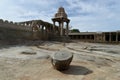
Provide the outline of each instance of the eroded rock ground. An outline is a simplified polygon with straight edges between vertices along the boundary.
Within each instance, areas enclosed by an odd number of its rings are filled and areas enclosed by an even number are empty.
[[[0,49],[0,80],[120,80],[120,44],[102,44],[94,43],[76,42],[76,41],[69,43],[53,42],[49,42],[45,41],[47,42],[43,42],[39,45],[26,46],[24,45],[19,46],[3,47],[3,45]],[[51,64],[50,57],[52,54],[60,50],[66,50],[72,52],[74,56],[73,60],[71,63],[69,70],[63,71],[61,72],[54,69],[53,68]],[[23,54],[21,53],[26,51],[31,52],[31,54],[27,53],[28,54]]]

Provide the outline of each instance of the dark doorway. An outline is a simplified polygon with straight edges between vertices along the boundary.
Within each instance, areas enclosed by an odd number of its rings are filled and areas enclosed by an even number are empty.
[[[109,34],[105,34],[105,40],[108,41],[109,41],[109,37],[110,39]]]
[[[113,33],[111,35],[111,41],[116,41],[116,35],[117,34]]]
[[[91,35],[91,39],[94,39],[94,35]]]
[[[120,41],[120,32],[118,35],[118,41]]]

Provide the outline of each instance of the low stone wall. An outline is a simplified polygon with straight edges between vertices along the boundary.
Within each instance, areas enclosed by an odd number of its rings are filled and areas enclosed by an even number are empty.
[[[32,39],[33,35],[33,32],[30,31],[18,30],[7,28],[1,28],[0,26],[0,40],[9,40],[22,39]]]
[[[24,40],[23,39],[29,40],[33,40],[34,39],[34,35],[38,33],[35,33],[32,31],[32,27],[31,26],[27,26],[16,23],[6,21],[0,20],[0,40],[6,40],[4,41],[12,40],[16,41],[14,40],[22,40],[20,39]]]
[[[27,25],[24,25],[17,23],[10,22],[6,21],[0,20],[0,28],[6,28],[18,30],[31,31],[32,31],[32,27]]]

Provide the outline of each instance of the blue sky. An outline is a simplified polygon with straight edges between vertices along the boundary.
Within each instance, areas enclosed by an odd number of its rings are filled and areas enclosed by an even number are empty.
[[[53,18],[55,13],[57,12],[58,8],[62,6],[63,7],[65,8],[67,15],[68,13],[68,18],[71,20],[70,25],[72,28],[76,28],[80,30],[81,32],[85,31],[83,32],[90,31],[88,32],[95,31],[115,31],[120,30],[120,0],[0,0],[0,18],[6,20],[17,22],[21,21],[32,20],[39,19],[52,23],[51,18]]]

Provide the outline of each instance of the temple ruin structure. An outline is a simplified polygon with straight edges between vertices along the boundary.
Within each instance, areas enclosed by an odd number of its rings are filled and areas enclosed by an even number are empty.
[[[52,18],[53,24],[54,32],[61,36],[68,36],[69,30],[69,23],[70,21],[67,17],[67,15],[63,7],[61,7],[57,10],[59,11],[55,14],[54,18]],[[56,30],[55,23],[58,22],[59,26],[58,30]],[[66,26],[64,26],[64,23],[66,23]]]

